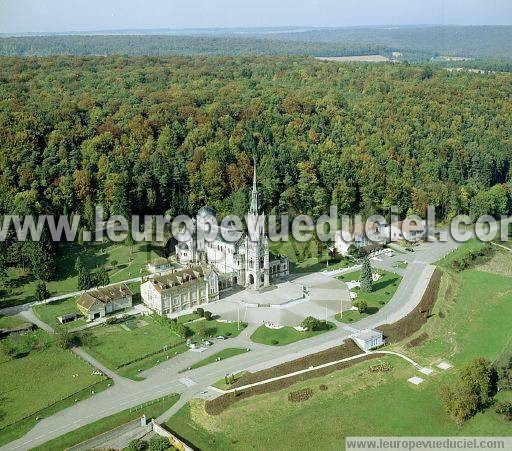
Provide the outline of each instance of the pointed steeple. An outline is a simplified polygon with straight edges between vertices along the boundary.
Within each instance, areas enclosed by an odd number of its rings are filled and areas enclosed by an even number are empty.
[[[251,195],[251,199],[250,208],[249,212],[252,214],[257,215],[259,207],[258,202],[258,192],[257,188],[256,171],[256,159],[254,159],[254,168],[253,183],[253,187]]]

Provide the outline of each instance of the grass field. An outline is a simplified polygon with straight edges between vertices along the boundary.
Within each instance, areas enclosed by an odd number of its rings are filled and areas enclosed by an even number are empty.
[[[18,316],[4,316],[0,315],[0,329],[7,328],[11,328],[22,324],[26,322],[24,319]]]
[[[56,260],[57,268],[55,279],[47,283],[47,287],[52,296],[78,291],[77,282],[77,276],[74,269],[76,258],[80,256],[86,267],[92,271],[104,265],[108,269],[111,283],[113,283],[137,277],[145,273],[145,267],[148,261],[156,256],[155,252],[151,250],[149,243],[135,243],[131,252],[130,247],[123,244],[113,244],[109,246],[97,243],[90,243],[84,246],[73,243],[64,243],[60,249]],[[4,288],[0,294],[0,308],[34,301],[37,281],[32,275],[21,268],[9,268],[3,282]],[[116,266],[111,265],[113,261],[117,262]]]
[[[435,369],[432,375],[423,378],[427,381],[416,387],[407,382],[407,378],[419,375],[411,365],[394,357],[383,358],[393,369],[388,372],[369,372],[368,368],[377,361],[365,362],[331,375],[302,382],[281,391],[257,396],[238,402],[219,415],[211,417],[205,413],[202,401],[194,401],[183,408],[168,424],[171,429],[189,440],[199,448],[212,450],[249,449],[255,443],[264,448],[284,450],[302,449],[310,443],[315,443],[315,448],[328,450],[344,448],[344,437],[349,436],[374,435],[395,436],[430,436],[434,435],[461,436],[511,436],[510,424],[490,408],[458,426],[447,417],[437,395],[440,384],[451,381],[459,367],[469,359],[482,356],[492,361],[507,347],[511,346],[510,321],[512,314],[512,278],[471,269],[460,273],[445,269],[433,316],[415,336],[427,334],[427,338],[414,348],[405,345],[410,339],[392,346],[393,350],[401,351],[424,365],[429,365]],[[288,393],[306,387],[313,389],[313,397],[304,402],[291,404],[288,400]],[[442,360],[453,363],[455,369],[445,372],[433,366]],[[499,392],[496,401],[512,401],[512,392]],[[328,390],[319,390],[320,383],[326,385]],[[443,267],[450,267],[450,263],[444,260]]]
[[[342,258],[340,261],[331,259],[327,249],[319,248],[319,244],[313,241],[305,242],[299,242],[291,238],[289,241],[281,242],[269,242],[270,252],[275,255],[282,255],[288,257],[290,264],[290,272],[295,273],[300,273],[321,271],[327,269],[337,269],[351,266],[355,263],[347,258]],[[329,266],[326,265],[329,260]]]
[[[172,333],[169,328],[156,322],[150,315],[130,321],[136,327],[128,331],[123,327],[124,323],[111,325],[102,325],[90,329],[93,335],[92,342],[85,347],[87,352],[106,366],[122,376],[139,381],[143,379],[138,374],[153,367],[188,350],[185,340]],[[241,323],[240,332],[236,323],[227,323],[213,320],[205,322],[208,337],[213,337],[221,335],[232,337],[236,336],[248,325]],[[187,326],[193,334],[190,338],[194,341],[200,341],[200,337],[195,334],[199,322],[188,322]],[[198,315],[188,315],[188,320],[196,319]]]
[[[83,399],[91,395],[91,387],[97,392],[107,386],[97,385],[107,381],[106,376],[93,374],[94,368],[68,350],[63,350],[52,343],[51,337],[41,330],[36,333],[48,344],[46,349],[31,351],[26,357],[9,359],[3,353],[0,362],[0,392],[1,396],[0,411],[0,444],[22,435],[35,424],[34,416],[25,421],[18,421],[24,418],[36,413],[40,416],[45,416],[41,411],[51,405],[57,403],[53,410],[57,411],[73,403],[75,399]],[[16,423],[11,427],[7,426]]]
[[[357,300],[364,299],[368,305],[366,312],[360,313],[354,310],[343,312],[342,318],[339,313],[335,316],[337,320],[346,323],[354,322],[373,314],[377,313],[382,307],[390,301],[399,286],[401,279],[399,275],[379,269],[378,271],[372,271],[382,274],[381,279],[373,283],[373,291],[369,293],[362,292],[358,287],[351,290],[357,293]],[[358,281],[361,275],[360,271],[355,271],[338,277],[345,282],[354,280]]]
[[[79,316],[77,320],[64,324],[64,327],[71,329],[86,324],[86,320],[76,307],[76,297],[67,299],[46,304],[37,305],[33,307],[33,310],[40,320],[47,324],[51,327],[54,328],[61,325],[57,319],[58,316],[70,313],[77,313]]]
[[[313,337],[331,330],[336,327],[333,323],[328,323],[329,329],[318,331],[297,331],[295,328],[288,326],[283,327],[279,329],[271,329],[262,324],[250,337],[253,342],[274,346],[284,346],[292,343],[301,340]]]
[[[196,363],[189,368],[194,369],[214,363],[218,360],[224,360],[231,357],[249,352],[247,349],[233,348],[228,348],[219,352]],[[186,369],[181,371],[183,372],[189,370]]]
[[[247,323],[240,322],[240,330],[237,322],[226,322],[214,320],[205,321],[206,327],[207,337],[213,338],[221,335],[227,337],[233,338],[237,336],[247,327]],[[199,321],[195,321],[197,322],[188,323],[187,327],[195,334],[198,328]],[[191,341],[198,341],[200,337],[193,336]]]
[[[93,438],[99,435],[138,418],[145,414],[147,418],[156,418],[169,409],[179,400],[179,394],[167,396],[163,398],[128,409],[102,419],[87,425],[47,442],[40,446],[33,448],[34,451],[51,451],[65,449]]]
[[[147,316],[134,320],[137,327],[131,330],[124,329],[123,324],[103,325],[90,329],[93,336],[92,343],[86,346],[86,351],[99,360],[108,367],[115,370],[128,363],[152,353],[163,351],[164,346],[168,346],[171,354],[171,348],[184,342],[184,340],[171,332],[169,328],[157,323],[151,316]]]

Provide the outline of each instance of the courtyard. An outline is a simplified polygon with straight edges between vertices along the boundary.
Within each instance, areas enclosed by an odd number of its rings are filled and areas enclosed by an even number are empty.
[[[258,324],[267,323],[282,326],[298,326],[306,317],[311,316],[323,320],[334,317],[340,311],[342,303],[345,311],[352,306],[349,293],[345,283],[338,279],[327,276],[320,271],[295,278],[291,277],[280,281],[265,289],[259,291],[251,290],[243,290],[227,295],[217,302],[208,304],[207,309],[227,320],[235,321],[239,319],[244,322]]]

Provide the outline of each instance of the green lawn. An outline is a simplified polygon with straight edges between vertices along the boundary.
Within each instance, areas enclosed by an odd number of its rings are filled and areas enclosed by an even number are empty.
[[[47,347],[40,350],[33,350],[24,357],[11,359],[2,352],[0,362],[0,392],[1,396],[0,411],[0,444],[6,443],[11,440],[22,435],[35,424],[35,416],[43,417],[50,414],[44,409],[51,405],[56,404],[49,411],[54,412],[60,410],[74,403],[74,399],[84,399],[91,396],[91,390],[98,391],[107,387],[107,377],[94,374],[95,369],[70,351],[61,349],[52,343],[52,338],[41,329],[35,333],[40,343],[47,342]],[[28,416],[28,420],[18,421]]]
[[[200,318],[200,315],[199,315],[195,313],[189,313],[191,314],[186,314],[178,317],[177,320],[179,323],[183,323],[183,324],[196,320]]]
[[[140,373],[152,368],[161,363],[172,358],[189,350],[189,347],[184,343],[175,346],[166,351],[163,351],[147,357],[132,364],[127,365],[115,370],[119,375],[136,381],[144,380],[145,378],[139,375]]]
[[[202,401],[194,400],[183,408],[166,423],[170,429],[189,440],[199,449],[220,450],[249,449],[256,442],[261,449],[295,450],[307,448],[307,443],[314,443],[314,449],[331,450],[344,449],[345,436],[377,435],[390,436],[416,436],[445,435],[449,436],[494,435],[505,436],[510,434],[510,425],[490,409],[459,427],[446,418],[441,404],[437,399],[438,385],[448,379],[450,374],[437,374],[419,387],[413,387],[406,379],[418,374],[409,364],[396,358],[388,357],[381,360],[390,364],[393,368],[389,373],[369,373],[368,368],[379,361],[365,362],[336,374],[299,383],[278,392],[261,395],[237,402],[226,411],[217,416],[209,416],[204,411]],[[287,398],[289,393],[304,388],[313,388],[313,398],[301,403],[290,403]],[[328,388],[324,392],[318,388],[321,384]]]
[[[249,352],[247,349],[233,348],[227,348],[217,353],[198,362],[190,367],[190,369],[195,369],[204,366],[208,365],[215,362],[219,359],[224,360],[231,357]],[[189,370],[186,369],[181,371],[183,372]]]
[[[50,451],[66,449],[102,434],[131,421],[146,415],[146,418],[156,418],[172,407],[179,399],[179,395],[175,394],[164,397],[120,412],[84,426],[34,448],[33,451]]]
[[[278,346],[284,346],[300,340],[310,338],[326,332],[335,328],[334,324],[328,322],[329,329],[325,330],[309,332],[310,331],[298,331],[292,327],[286,326],[279,329],[271,329],[262,324],[250,337],[253,342],[269,345]]]
[[[81,246],[76,243],[63,243],[58,253],[57,260],[57,271],[54,279],[46,284],[52,296],[78,291],[77,278],[74,267],[76,259],[79,255],[87,268],[92,271],[101,266],[106,266],[112,283],[134,278],[146,274],[145,267],[148,261],[157,256],[148,243],[135,243],[132,252],[129,246],[116,243],[108,246],[100,243],[89,243]],[[31,274],[21,268],[8,268],[6,276],[3,281],[3,288],[0,292],[0,306],[5,307],[34,301],[37,281]],[[111,265],[114,261],[118,262],[116,266]]]
[[[64,327],[71,329],[86,324],[86,321],[76,306],[76,297],[67,299],[46,304],[37,305],[33,307],[33,311],[35,312],[39,319],[53,328],[61,325],[57,319],[58,316],[70,313],[76,313],[80,316],[76,320],[65,324]]]
[[[225,378],[223,378],[211,385],[219,389],[226,390],[230,388],[231,388],[231,384],[227,384]],[[232,375],[233,377],[233,383],[235,382],[243,376],[246,372],[245,370],[239,372]]]
[[[138,381],[144,379],[138,374],[153,367],[188,350],[185,340],[172,333],[169,328],[156,322],[151,316],[146,316],[120,324],[98,326],[90,329],[93,335],[92,342],[84,347],[92,356],[122,376]],[[229,337],[236,337],[248,324],[241,323],[239,332],[237,323],[227,323],[214,320],[190,322],[187,325],[193,335],[189,338],[195,343],[202,339],[195,334],[199,322],[205,321],[208,338],[222,335]],[[122,324],[131,326],[131,330],[126,330]],[[198,315],[190,315],[188,319],[195,319]]]
[[[0,329],[6,328],[10,328],[26,323],[26,321],[22,318],[18,316],[4,316],[0,315]]]
[[[469,251],[478,251],[484,248],[487,245],[476,238],[472,238],[452,252],[446,256],[437,263],[441,268],[451,269],[452,262],[460,258],[464,255]]]
[[[221,321],[213,320],[208,321],[204,320],[206,325],[207,337],[212,338],[222,335],[222,336],[229,337],[233,338],[237,336],[247,327],[246,323],[240,322],[240,329],[237,322],[225,322]],[[186,325],[195,335],[200,321],[196,321]],[[195,341],[199,340],[199,337],[193,335],[192,340]]]
[[[215,450],[248,449],[256,442],[261,448],[289,450],[302,449],[308,443],[315,443],[315,448],[328,450],[343,449],[345,436],[377,435],[390,436],[511,436],[510,424],[490,408],[458,426],[447,417],[437,394],[441,384],[451,381],[462,364],[473,358],[483,356],[492,361],[511,345],[510,322],[512,315],[512,278],[473,270],[457,273],[447,269],[443,276],[438,299],[432,316],[427,323],[415,336],[428,335],[422,343],[414,347],[404,346],[411,338],[390,348],[403,352],[420,363],[434,368],[434,374],[424,377],[425,382],[416,387],[406,381],[409,377],[420,375],[409,363],[391,356],[382,358],[393,368],[388,372],[370,372],[368,368],[378,361],[364,362],[334,374],[301,382],[281,391],[257,396],[237,402],[220,415],[210,416],[204,412],[202,401],[194,400],[179,411],[168,423],[171,429],[192,442],[198,448]],[[289,403],[287,393],[306,387],[313,389],[313,397],[302,403]],[[454,364],[454,369],[446,372],[434,367],[442,359]],[[496,397],[497,401],[512,401],[512,392],[500,392]],[[319,390],[321,384],[327,386],[327,390]]]
[[[341,258],[341,260],[334,260],[329,256],[328,249],[312,240],[307,242],[299,242],[290,237],[290,241],[280,242],[270,242],[269,245],[271,253],[275,255],[282,255],[288,257],[290,264],[290,272],[295,273],[322,271],[328,269],[336,269],[351,266],[355,263],[351,259],[345,258]],[[329,260],[329,266],[326,265]]]
[[[408,265],[409,264],[405,261],[399,261],[398,263],[394,265],[395,268],[404,269],[406,269]]]
[[[169,328],[156,322],[151,316],[145,316],[130,321],[112,325],[101,325],[90,329],[93,336],[92,343],[86,346],[86,350],[108,367],[116,370],[125,365],[139,358],[159,351],[163,351],[166,345],[169,349],[168,353],[171,353],[171,348],[184,342],[184,340],[171,332]],[[131,326],[132,330],[127,330],[122,326]]]
[[[369,293],[362,292],[358,287],[351,290],[357,293],[357,300],[362,299],[366,300],[368,306],[367,311],[361,314],[357,311],[344,311],[342,318],[339,313],[335,316],[337,320],[346,323],[355,322],[370,315],[375,314],[381,308],[390,301],[397,289],[401,281],[401,276],[397,274],[378,269],[373,271],[382,274],[381,279],[373,283],[373,291]],[[354,280],[358,281],[360,278],[361,271],[355,271],[338,277],[345,282]]]

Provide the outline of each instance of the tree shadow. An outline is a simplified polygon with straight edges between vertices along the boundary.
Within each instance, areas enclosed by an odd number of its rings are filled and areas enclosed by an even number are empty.
[[[394,277],[387,280],[381,280],[373,283],[373,291],[375,291],[382,290],[391,285],[395,285],[395,283],[397,283],[399,279],[398,277]]]

